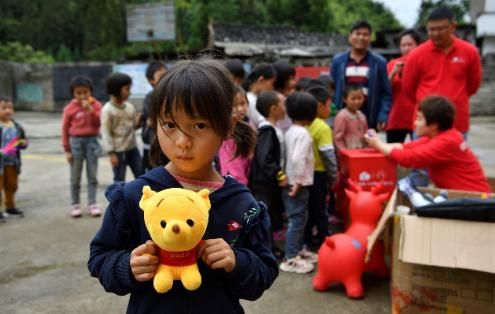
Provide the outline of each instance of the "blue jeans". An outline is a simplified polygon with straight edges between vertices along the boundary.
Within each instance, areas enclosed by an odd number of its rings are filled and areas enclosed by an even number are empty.
[[[286,235],[285,250],[285,254],[287,258],[292,258],[296,256],[300,250],[302,250],[304,242],[304,234],[308,216],[309,187],[302,187],[298,194],[294,197],[290,197],[288,194],[290,191],[290,187],[282,189],[282,196],[288,220],[288,227]]]
[[[88,190],[88,205],[96,204],[97,177],[98,159],[101,153],[101,149],[96,136],[90,136],[86,137],[78,136],[70,136],[70,146],[73,159],[70,170],[71,196],[71,204],[80,204],[80,198],[81,178],[84,161],[86,160],[86,171]]]
[[[306,224],[304,241],[306,245],[311,245],[313,238],[312,232],[313,226],[316,226],[318,232],[316,238],[315,238],[320,245],[328,234],[329,235],[328,217],[329,218],[328,210],[326,206],[326,201],[328,193],[327,174],[323,171],[315,171],[313,185],[309,188],[308,215],[307,226]]]
[[[118,152],[114,153],[117,155],[119,161],[117,166],[113,168],[114,182],[125,181],[126,167],[129,166],[135,178],[137,178],[145,172],[143,170],[142,159],[138,149],[134,148],[124,152]]]

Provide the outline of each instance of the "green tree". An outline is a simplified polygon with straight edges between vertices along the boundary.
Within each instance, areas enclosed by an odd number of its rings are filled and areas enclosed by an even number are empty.
[[[422,26],[426,25],[427,19],[432,10],[440,6],[444,6],[450,9],[454,16],[454,20],[458,23],[462,24],[468,22],[468,16],[470,9],[470,0],[423,0],[420,6],[418,18],[415,26]]]
[[[42,51],[37,51],[33,49],[30,45],[24,45],[18,42],[10,42],[0,46],[0,60],[10,61],[14,62],[25,63],[45,63],[49,64],[54,62],[53,57]]]

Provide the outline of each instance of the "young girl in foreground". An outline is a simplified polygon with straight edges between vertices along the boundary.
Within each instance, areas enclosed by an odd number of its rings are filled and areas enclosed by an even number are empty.
[[[171,161],[162,167],[157,167],[131,182],[115,184],[108,188],[106,195],[110,203],[106,211],[102,226],[91,243],[88,266],[92,276],[98,277],[105,290],[120,295],[131,293],[127,313],[244,313],[238,299],[256,300],[272,284],[278,274],[276,258],[272,255],[269,232],[270,226],[267,210],[256,201],[247,188],[229,176],[223,177],[212,167],[212,161],[222,142],[230,136],[235,138],[239,153],[246,148],[241,145],[243,141],[237,127],[232,128],[232,114],[235,88],[226,69],[217,62],[210,60],[196,61],[182,61],[168,71],[157,86],[152,99],[151,117],[158,141],[151,147],[150,154],[152,162],[159,163],[164,154]],[[209,188],[211,205],[209,224],[202,244],[198,251],[198,262],[202,280],[200,288],[194,291],[187,291],[179,281],[174,282],[173,288],[165,294],[158,294],[153,287],[152,280],[158,265],[157,249],[151,240],[144,223],[143,213],[138,204],[145,184],[155,191],[168,188],[181,187],[196,191],[205,188]]]

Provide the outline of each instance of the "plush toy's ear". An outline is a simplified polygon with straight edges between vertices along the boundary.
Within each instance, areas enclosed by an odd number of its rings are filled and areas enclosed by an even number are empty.
[[[207,207],[208,211],[209,211],[211,207],[209,199],[209,190],[207,189],[203,189],[198,192],[197,192],[200,197],[204,200],[207,205]]]
[[[146,201],[154,195],[157,193],[153,191],[152,191],[150,187],[150,186],[147,185],[143,187],[142,195],[141,199],[139,203],[140,208],[144,211],[145,211],[145,207]]]

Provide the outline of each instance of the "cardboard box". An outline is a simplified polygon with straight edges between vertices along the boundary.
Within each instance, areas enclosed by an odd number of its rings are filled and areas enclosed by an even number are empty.
[[[397,179],[397,167],[395,163],[380,152],[372,148],[367,148],[363,149],[342,149],[339,154],[339,181],[334,188],[336,199],[336,209],[339,216],[345,221],[346,227],[349,222],[348,215],[349,201],[345,193],[345,188],[347,188],[347,180],[350,179],[356,184],[360,186],[365,190],[369,190],[379,184],[383,185],[383,191],[391,193],[394,191]]]
[[[394,192],[375,230],[368,239],[368,253],[377,239],[381,234],[390,244],[390,258],[392,271],[391,284],[392,313],[435,313],[474,314],[495,313],[495,223],[488,223],[420,217],[413,215],[398,215],[395,210],[398,205],[409,205],[406,199]],[[449,190],[449,198],[469,196],[480,197],[481,194]],[[436,194],[439,190],[429,189],[429,193]]]

